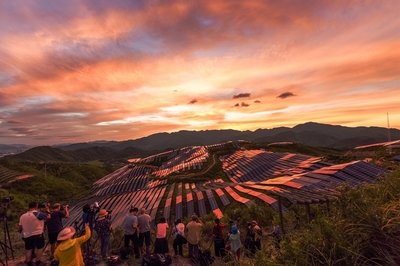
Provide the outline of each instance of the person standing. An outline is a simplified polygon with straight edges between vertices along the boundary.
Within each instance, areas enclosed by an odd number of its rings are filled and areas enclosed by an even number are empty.
[[[215,256],[220,257],[220,256],[224,257],[225,256],[225,252],[224,247],[225,249],[225,243],[223,235],[223,229],[226,226],[220,223],[220,219],[216,218],[215,220],[215,224],[213,228],[212,235],[213,233],[214,244]]]
[[[236,225],[235,225],[231,227],[231,233],[228,238],[229,240],[231,250],[233,251],[236,257],[236,259],[239,263],[240,258],[241,246],[242,246],[240,238],[240,232],[237,227]]]
[[[134,207],[129,210],[129,214],[125,217],[123,224],[124,234],[124,246],[128,251],[129,249],[130,242],[132,242],[134,251],[135,257],[138,258],[140,257],[139,246],[138,225],[138,219],[137,215],[138,211],[138,208]]]
[[[171,233],[173,234],[175,238],[174,237],[173,245],[175,256],[179,256],[177,255],[183,256],[183,244],[186,244],[187,242],[184,231],[185,231],[185,226],[182,222],[181,219],[177,219]]]
[[[103,209],[101,209],[98,214],[98,218],[95,223],[95,230],[97,233],[100,239],[101,247],[101,255],[104,261],[108,256],[109,243],[110,239],[111,229],[111,222],[109,218],[108,219],[108,214],[107,210]]]
[[[32,258],[32,254],[34,250],[36,257],[36,265],[42,265],[41,260],[43,253],[43,247],[45,246],[45,242],[43,234],[44,232],[44,221],[50,218],[50,214],[38,211],[38,202],[31,202],[28,206],[29,210],[20,217],[19,222],[19,230],[25,243],[25,251],[26,249],[25,258],[25,263],[28,265],[33,265]]]
[[[57,239],[59,243],[54,253],[55,260],[59,262],[59,266],[83,266],[84,264],[81,248],[81,245],[87,241],[91,237],[91,232],[89,224],[85,224],[85,235],[78,238],[72,239],[76,232],[74,227],[69,227],[65,228],[58,234]]]
[[[272,236],[274,241],[274,245],[276,250],[280,250],[280,243],[282,239],[282,231],[279,225],[274,225],[276,226],[273,226],[272,232],[268,234],[268,236]]]
[[[197,258],[198,256],[199,246],[199,242],[200,242],[203,225],[195,214],[191,216],[191,220],[187,225],[186,227],[187,231],[187,235],[186,233],[187,238],[189,253],[189,257],[192,258]]]
[[[68,218],[69,216],[69,210],[68,206],[65,206],[63,211],[61,211],[61,204],[59,203],[55,203],[52,210],[50,214],[50,218],[47,222],[47,226],[49,242],[51,246],[51,259],[54,255],[55,247],[56,247],[57,237],[59,233],[63,228],[63,224],[62,219],[64,218]]]
[[[150,251],[151,237],[150,233],[151,227],[151,220],[152,222],[150,215],[148,215],[146,209],[142,208],[138,217],[139,235],[139,245],[141,249],[142,254],[144,254],[143,244],[145,244],[146,248],[146,255],[150,255]]]
[[[235,225],[237,228],[237,224],[235,220],[229,220],[229,229],[228,234],[231,234],[232,233],[232,229]]]
[[[254,233],[254,246],[259,250],[261,250],[261,245],[262,233],[262,229],[258,223],[256,222],[258,221],[253,220],[251,223],[252,230]]]
[[[169,252],[169,250],[167,238],[168,224],[166,223],[166,219],[163,217],[162,217],[157,225],[156,236],[155,246],[154,253],[158,254],[162,254],[164,255]]]

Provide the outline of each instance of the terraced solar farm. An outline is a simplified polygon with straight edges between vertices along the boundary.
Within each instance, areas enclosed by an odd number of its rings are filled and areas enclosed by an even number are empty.
[[[212,212],[217,217],[223,217],[225,209],[234,202],[247,206],[254,204],[267,204],[272,208],[278,210],[282,199],[287,204],[304,204],[323,203],[338,197],[337,187],[344,184],[354,187],[363,183],[373,182],[383,174],[384,170],[372,164],[362,161],[355,161],[342,164],[333,164],[325,162],[319,157],[290,153],[275,153],[260,149],[252,150],[244,150],[240,142],[228,142],[214,145],[187,147],[158,154],[145,158],[131,159],[130,163],[97,181],[93,186],[89,196],[76,204],[71,210],[71,218],[69,222],[79,221],[83,204],[99,202],[101,208],[112,210],[112,224],[114,228],[120,226],[130,206],[143,207],[147,209],[152,218],[163,216],[171,223],[174,219],[187,217],[195,213],[202,216]],[[205,180],[202,176],[207,170],[220,164],[225,175],[212,177]]]
[[[15,180],[28,178],[32,176],[33,175],[22,174],[15,171],[9,169],[0,165],[0,188],[2,184],[5,184],[11,182]]]

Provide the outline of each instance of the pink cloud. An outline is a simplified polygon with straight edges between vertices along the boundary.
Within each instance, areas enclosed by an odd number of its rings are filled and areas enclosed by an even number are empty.
[[[55,3],[8,1],[0,4],[0,115],[1,122],[0,142],[17,141],[34,143],[99,139],[97,124],[123,120],[125,124],[112,123],[102,128],[106,139],[133,138],[164,130],[223,128],[253,129],[268,126],[292,125],[311,120],[329,123],[340,121],[350,125],[377,125],[381,116],[377,114],[388,108],[395,118],[400,115],[398,100],[400,59],[400,36],[397,10],[399,6],[398,1],[387,1],[377,4],[361,5],[357,2],[337,1],[206,1],[189,2],[173,1],[156,3],[129,1],[99,1],[95,4],[75,0]],[[252,102],[261,104],[237,104],[247,108],[233,108],[232,95],[247,99],[251,92],[238,92],[236,88],[251,88]],[[156,117],[157,123],[139,123],[137,118]],[[234,110],[239,112],[226,122],[224,114]],[[19,121],[17,126],[6,121]],[[277,95],[283,95],[284,101],[277,99]],[[188,106],[180,106],[190,100]]]

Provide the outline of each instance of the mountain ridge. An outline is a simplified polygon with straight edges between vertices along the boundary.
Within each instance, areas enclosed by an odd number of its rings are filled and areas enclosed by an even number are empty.
[[[114,160],[124,159],[149,155],[156,152],[196,145],[209,145],[229,141],[244,140],[259,143],[267,143],[284,141],[288,141],[307,145],[315,147],[332,148],[340,150],[352,149],[357,146],[387,141],[387,137],[388,129],[379,127],[349,127],[338,125],[334,125],[311,122],[301,124],[297,125],[292,128],[286,127],[240,131],[231,129],[217,130],[208,130],[194,131],[184,130],[170,133],[164,132],[157,133],[144,137],[136,139],[120,141],[109,141],[101,140],[90,142],[76,143],[64,145],[56,145],[38,149],[38,147],[10,157],[26,160],[48,160],[52,158],[57,160],[68,161]],[[396,129],[390,129],[392,139],[400,139],[400,130]]]
[[[208,145],[232,140],[244,140],[258,142],[292,141],[313,146],[343,149],[350,149],[360,145],[370,144],[376,142],[387,141],[387,129],[380,127],[368,127],[364,126],[356,127],[349,127],[338,125],[323,124],[314,122],[309,122],[297,125],[292,128],[286,127],[282,127],[267,129],[258,129],[254,131],[247,130],[243,131],[230,129],[218,130],[208,130],[192,131],[184,130],[170,133],[164,132],[152,134],[148,136],[131,140],[102,142],[101,144],[93,142],[83,143],[78,143],[61,147],[60,148],[66,150],[73,150],[77,147],[100,146],[104,146],[119,149],[129,147],[133,147],[145,150],[162,150],[178,148],[195,145]],[[400,139],[400,130],[392,128],[390,130],[392,139]]]

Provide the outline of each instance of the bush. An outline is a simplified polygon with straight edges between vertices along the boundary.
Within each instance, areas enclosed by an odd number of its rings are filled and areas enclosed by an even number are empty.
[[[286,235],[281,247],[282,254],[277,258],[276,262],[283,264],[314,265],[357,265],[364,264],[369,265],[373,264],[382,265],[398,265],[400,261],[400,194],[400,172],[396,171],[386,178],[374,184],[367,184],[356,189],[343,188],[341,197],[333,206],[331,215],[320,213],[318,217],[305,227]]]

